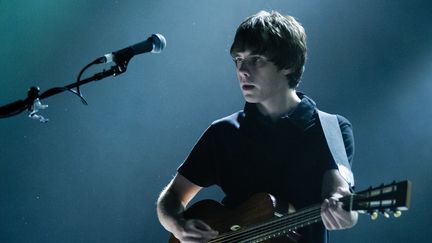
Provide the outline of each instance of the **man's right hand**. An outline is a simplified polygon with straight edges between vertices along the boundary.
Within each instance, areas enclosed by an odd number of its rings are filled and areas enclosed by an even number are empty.
[[[182,216],[186,206],[190,201],[202,188],[187,179],[180,174],[177,174],[163,191],[159,197],[157,204],[157,209],[158,217],[161,223],[165,228],[165,229],[173,234],[175,238],[182,242],[206,242],[211,239],[215,238],[219,233],[211,228],[211,227],[201,220],[195,219],[186,219]]]
[[[215,238],[219,233],[211,228],[211,227],[201,220],[195,219],[190,219],[188,220],[182,220],[177,228],[173,234],[180,242],[185,243],[207,242],[207,241]]]

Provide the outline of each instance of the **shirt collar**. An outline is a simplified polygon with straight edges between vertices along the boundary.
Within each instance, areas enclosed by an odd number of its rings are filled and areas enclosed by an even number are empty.
[[[289,121],[291,122],[303,130],[309,127],[312,122],[314,122],[314,116],[316,108],[316,103],[312,99],[308,97],[304,94],[298,91],[297,94],[301,100],[297,107],[289,114],[285,114],[279,118],[276,122],[282,122]],[[250,116],[255,117],[262,121],[266,123],[273,123],[270,118],[260,113],[256,105],[257,104],[246,102],[244,110],[246,116]]]

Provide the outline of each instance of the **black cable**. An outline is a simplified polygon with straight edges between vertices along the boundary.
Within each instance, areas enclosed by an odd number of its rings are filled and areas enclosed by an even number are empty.
[[[45,92],[49,92],[64,91],[68,91],[78,96],[81,100],[81,101],[84,105],[88,105],[87,101],[85,99],[81,94],[82,93],[77,93],[79,92],[70,88],[62,87],[55,87],[57,88],[53,88]]]
[[[104,58],[102,57],[103,58],[98,58],[96,59],[92,62],[88,64],[83,68],[82,68],[77,77],[76,84],[77,84],[76,88],[76,92],[75,90],[65,88],[65,90],[67,90],[79,96],[80,97],[82,102],[86,105],[88,105],[88,104],[83,97],[80,90],[80,83],[82,74],[90,67],[96,64],[99,64],[104,62]]]

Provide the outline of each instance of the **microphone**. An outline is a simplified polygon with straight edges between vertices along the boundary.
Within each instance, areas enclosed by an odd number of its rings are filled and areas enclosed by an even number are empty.
[[[150,52],[155,53],[159,53],[165,48],[166,44],[166,38],[162,35],[157,33],[152,35],[146,40],[133,45],[122,49],[112,53],[106,54],[98,59],[97,59],[99,63],[107,63],[114,62],[119,65],[120,64],[127,64],[132,57],[139,54]]]

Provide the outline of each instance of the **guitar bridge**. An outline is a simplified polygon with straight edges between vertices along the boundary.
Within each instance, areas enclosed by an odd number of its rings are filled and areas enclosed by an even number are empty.
[[[241,227],[240,225],[232,225],[230,228],[231,231],[236,231],[242,228]]]

